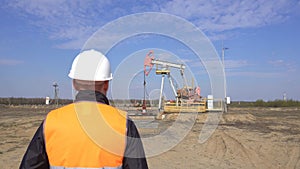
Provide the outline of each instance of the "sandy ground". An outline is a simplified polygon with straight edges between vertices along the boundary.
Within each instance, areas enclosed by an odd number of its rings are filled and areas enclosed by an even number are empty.
[[[158,169],[189,168],[193,169],[204,168],[260,168],[264,169],[269,168],[296,169],[300,169],[300,109],[294,108],[229,108],[229,112],[222,116],[218,126],[211,137],[205,143],[199,143],[199,134],[207,118],[208,114],[199,114],[195,123],[190,131],[184,139],[172,149],[159,155],[148,158],[148,162],[149,168]],[[50,109],[45,107],[41,108],[34,107],[18,107],[10,108],[1,106],[0,111],[0,169],[10,169],[18,168],[22,157],[35,131]],[[140,132],[143,137],[160,133],[173,123],[176,116],[169,115],[166,119],[159,121],[153,121],[152,123],[158,124],[159,128],[149,130],[140,127]],[[139,119],[134,118],[138,124]]]

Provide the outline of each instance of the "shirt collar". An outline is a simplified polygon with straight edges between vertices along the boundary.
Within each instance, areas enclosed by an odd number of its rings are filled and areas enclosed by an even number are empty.
[[[105,104],[109,105],[109,102],[106,96],[102,93],[97,91],[85,90],[83,91],[79,91],[77,95],[76,94],[75,102],[82,101],[94,101]]]

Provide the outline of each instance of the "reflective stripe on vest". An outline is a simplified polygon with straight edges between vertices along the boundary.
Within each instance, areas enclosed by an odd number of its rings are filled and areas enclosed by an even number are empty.
[[[66,167],[68,168],[65,167],[51,166],[50,169],[122,169],[122,166],[116,167],[109,167],[95,168],[82,168],[80,167],[81,168],[75,167],[77,168],[72,167],[74,168],[70,168]]]
[[[77,102],[52,111],[47,116],[44,125],[44,130],[46,149],[50,165],[53,169],[68,168],[80,169],[87,168],[95,168],[99,169],[106,168],[119,169],[122,163],[126,142],[126,128],[127,116],[126,112],[117,109],[108,105],[91,102]]]

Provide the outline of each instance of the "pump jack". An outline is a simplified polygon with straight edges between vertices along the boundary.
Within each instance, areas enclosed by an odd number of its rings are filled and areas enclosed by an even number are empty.
[[[162,111],[166,113],[171,112],[206,112],[206,99],[201,99],[200,92],[200,87],[193,88],[188,87],[188,83],[184,74],[184,71],[186,67],[184,64],[174,63],[157,59],[154,56],[154,52],[150,50],[146,57],[144,63],[144,90],[146,84],[145,77],[148,76],[154,65],[156,65],[156,75],[162,75],[158,109],[161,113]],[[171,86],[171,87],[176,99],[175,103],[168,102],[164,104],[163,96],[164,82],[165,77],[167,77]],[[185,86],[181,89],[176,90],[171,76],[171,72],[169,68],[174,68],[179,69],[182,78]],[[143,111],[146,110],[145,94],[144,93],[143,108],[142,106]],[[149,70],[146,68],[149,67]]]

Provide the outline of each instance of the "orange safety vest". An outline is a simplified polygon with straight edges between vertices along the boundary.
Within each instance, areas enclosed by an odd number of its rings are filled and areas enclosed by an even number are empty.
[[[97,169],[106,168],[115,169],[122,168],[122,162],[126,144],[126,130],[127,116],[126,112],[120,110],[105,104],[83,101],[85,102],[77,102],[52,111],[46,117],[44,125],[44,131],[46,150],[51,168],[55,169],[66,168],[90,168]]]

